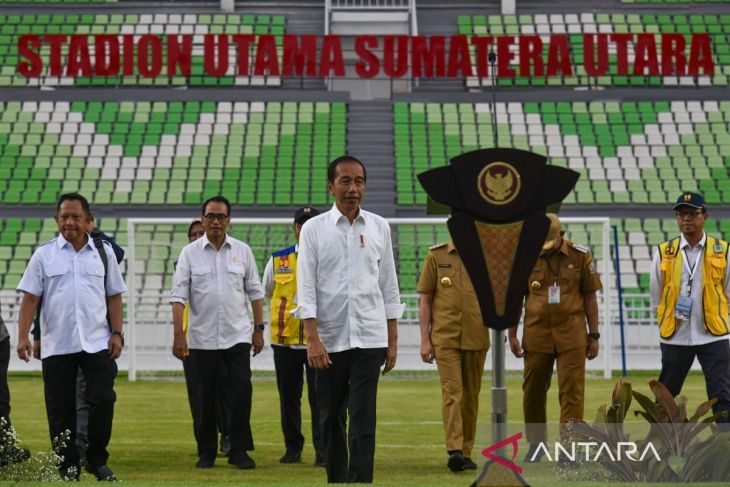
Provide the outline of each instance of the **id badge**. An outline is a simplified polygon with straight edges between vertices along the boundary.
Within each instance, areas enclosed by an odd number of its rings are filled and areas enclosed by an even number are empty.
[[[675,309],[675,318],[681,320],[688,320],[690,316],[691,312],[692,304],[692,300],[690,296],[680,295],[678,298],[677,303]]]
[[[548,288],[548,303],[551,304],[559,304],[560,302],[560,286],[556,285],[553,285]]]

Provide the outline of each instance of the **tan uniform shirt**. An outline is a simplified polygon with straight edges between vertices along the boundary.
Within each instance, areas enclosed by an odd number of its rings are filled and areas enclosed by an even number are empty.
[[[560,250],[551,255],[540,255],[528,281],[528,295],[525,302],[525,326],[523,340],[526,351],[545,353],[562,352],[587,345],[587,330],[584,303],[584,296],[601,289],[602,285],[591,256],[590,252],[580,246],[563,239]],[[560,304],[548,304],[548,288],[557,282],[560,287]]]
[[[489,331],[484,325],[473,285],[452,242],[445,244],[434,246],[426,257],[417,287],[419,293],[433,295],[431,315],[431,339],[434,346],[467,350],[485,350],[489,348]]]

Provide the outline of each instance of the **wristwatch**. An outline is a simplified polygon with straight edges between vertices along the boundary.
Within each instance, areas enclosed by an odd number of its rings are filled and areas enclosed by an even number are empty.
[[[254,332],[263,332],[265,329],[265,324],[263,323],[259,324],[254,324]]]
[[[588,337],[593,340],[599,340],[600,338],[600,333],[596,332],[594,333],[588,333]]]
[[[117,331],[113,330],[112,329],[111,334],[113,336],[115,335],[120,337],[121,338],[122,346],[124,346],[124,335],[123,331]]]

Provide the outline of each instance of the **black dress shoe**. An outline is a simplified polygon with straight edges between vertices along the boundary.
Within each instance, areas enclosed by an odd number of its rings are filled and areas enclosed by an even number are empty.
[[[457,451],[450,452],[449,457],[447,464],[448,468],[453,472],[460,472],[464,470],[465,460],[464,456],[463,456],[462,452],[457,450]]]
[[[525,456],[524,462],[529,463],[539,463],[541,459],[544,455],[545,451],[543,448],[538,450],[539,444],[532,444],[529,449]]]
[[[253,469],[256,465],[254,460],[245,452],[232,452],[229,456],[228,463],[236,466],[241,469]]]
[[[92,466],[87,464],[86,471],[94,475],[98,481],[118,481],[117,477],[110,468],[106,465],[96,466]]]
[[[464,457],[464,463],[463,470],[476,470],[478,466],[474,463],[470,457]]]
[[[288,451],[280,458],[279,462],[283,464],[288,464],[301,463],[301,451]]]
[[[209,468],[213,468],[215,463],[214,459],[206,458],[201,458],[195,463],[196,468],[205,469]]]
[[[315,461],[314,462],[314,466],[319,467],[325,467],[325,461],[323,455],[319,453],[316,453]]]
[[[79,481],[80,472],[80,468],[77,466],[63,466],[59,468],[59,472],[62,481]]]

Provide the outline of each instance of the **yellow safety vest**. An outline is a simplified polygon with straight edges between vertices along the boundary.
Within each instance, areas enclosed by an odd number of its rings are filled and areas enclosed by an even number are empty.
[[[297,306],[293,300],[297,290],[296,277],[296,266],[297,256],[294,245],[287,248],[273,253],[272,257],[273,261],[274,289],[270,303],[271,339],[271,344],[292,345],[302,345],[306,344],[303,325],[302,321],[292,316],[290,312]]]
[[[728,243],[716,238],[707,236],[706,243],[702,253],[702,270],[703,288],[702,295],[704,326],[709,333],[716,336],[721,336],[730,333],[730,328],[728,324],[728,303],[724,288],[724,279],[727,263]],[[675,239],[659,244],[659,249],[661,261],[660,267],[663,278],[663,287],[657,311],[657,317],[661,338],[670,339],[675,333],[677,329],[675,314],[675,308],[681,289],[681,280],[683,264],[683,254],[679,249],[680,238]]]

